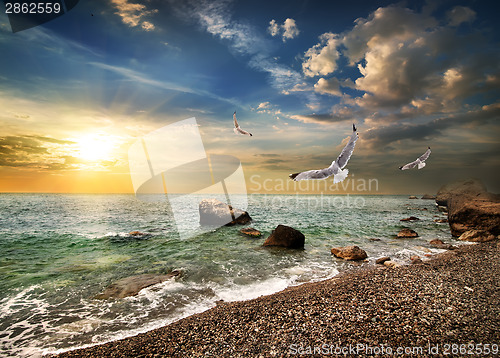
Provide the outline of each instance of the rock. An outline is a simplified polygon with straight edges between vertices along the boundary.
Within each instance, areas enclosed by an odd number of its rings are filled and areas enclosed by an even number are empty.
[[[277,246],[289,248],[298,249],[304,248],[305,236],[299,231],[290,227],[283,225],[278,225],[273,231],[263,244],[263,246]]]
[[[358,246],[353,245],[351,246],[332,248],[331,250],[331,254],[335,255],[337,257],[347,260],[362,260],[366,258],[367,258],[367,256],[366,252],[358,247]]]
[[[434,222],[439,223],[448,223],[448,219],[435,219]]]
[[[445,213],[449,212],[448,211],[447,207],[445,206],[437,205],[438,212],[439,211]]]
[[[385,260],[384,265],[391,268],[395,268],[401,266],[401,265],[394,261],[388,260],[390,261],[386,261]]]
[[[399,220],[402,221],[416,221],[420,220],[419,218],[412,216],[409,217],[404,219]]]
[[[412,264],[417,264],[422,263],[422,262],[421,258],[417,255],[414,255],[410,257],[410,260]]]
[[[199,203],[200,225],[215,226],[231,226],[237,224],[244,225],[248,223],[252,220],[248,212],[237,209],[233,209],[231,205],[226,204],[216,199],[204,199]]]
[[[173,270],[170,274],[165,275],[151,274],[146,274],[128,277],[117,281],[108,286],[102,293],[101,293],[94,297],[98,299],[121,298],[137,295],[142,289],[165,281],[179,275],[181,272]]]
[[[385,264],[383,263],[390,260],[390,257],[386,256],[384,257],[379,258],[374,262],[377,264]]]
[[[372,241],[381,241],[381,239],[377,238],[370,238],[367,240]]]
[[[421,198],[421,199],[428,200],[432,200],[436,199],[436,197],[432,195],[426,194],[424,194]]]
[[[460,181],[447,184],[441,187],[438,192],[436,196],[436,203],[441,206],[448,206],[448,200],[453,196],[470,196],[475,197],[482,194],[487,192],[485,185],[480,181],[476,179],[470,179],[468,180]]]
[[[484,230],[496,235],[500,234],[500,197],[490,193],[486,193],[475,197],[467,197],[453,196],[448,199],[448,220],[452,236],[459,236],[465,232],[471,230]]]
[[[261,232],[253,228],[249,227],[250,228],[244,228],[239,231],[241,233],[245,235],[247,235],[251,237],[259,237],[263,234]]]
[[[495,240],[496,236],[484,230],[470,230],[465,232],[458,238],[458,239],[462,241],[479,242],[486,242],[490,241]]]
[[[417,197],[415,196],[409,196],[409,199],[417,199]]]
[[[152,235],[148,233],[144,233],[139,231],[132,231],[128,234],[130,238],[140,239],[144,239],[149,237],[152,236]]]
[[[403,228],[397,235],[398,238],[413,238],[418,237],[418,235],[415,231],[408,228]]]
[[[457,247],[450,244],[445,244],[442,240],[438,239],[434,239],[429,242],[432,246],[438,249],[452,250],[457,249]]]

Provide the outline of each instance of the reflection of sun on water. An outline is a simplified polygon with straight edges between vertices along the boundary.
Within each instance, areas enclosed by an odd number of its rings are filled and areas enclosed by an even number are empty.
[[[76,155],[80,158],[87,161],[91,161],[112,160],[112,152],[115,147],[115,142],[113,138],[109,136],[102,135],[96,134],[90,134],[79,138],[76,140],[78,147],[78,151]]]

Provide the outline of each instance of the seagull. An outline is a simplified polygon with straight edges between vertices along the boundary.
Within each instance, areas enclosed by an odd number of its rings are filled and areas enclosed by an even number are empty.
[[[342,170],[347,164],[353,152],[358,136],[357,130],[355,125],[353,123],[353,132],[349,140],[349,141],[335,161],[333,161],[330,167],[318,170],[311,170],[299,173],[291,174],[289,176],[293,181],[316,179],[325,179],[334,174],[334,184],[341,182],[347,177],[348,173],[348,169]]]
[[[405,170],[410,169],[417,167],[419,168],[417,169],[421,169],[426,166],[425,160],[427,160],[431,153],[430,147],[429,146],[425,153],[418,158],[414,161],[398,168],[401,170]]]
[[[237,121],[236,116],[236,110],[233,115],[234,125],[234,130],[235,134],[239,134],[252,136],[252,134],[240,128]]]

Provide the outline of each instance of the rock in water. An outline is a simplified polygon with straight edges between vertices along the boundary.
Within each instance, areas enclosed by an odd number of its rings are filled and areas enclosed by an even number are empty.
[[[410,217],[399,220],[401,221],[416,221],[421,220],[417,217],[411,216]]]
[[[237,224],[244,225],[248,223],[252,220],[248,213],[239,209],[235,209],[230,205],[224,203],[216,199],[204,199],[199,203],[200,225],[205,226],[223,226],[221,225],[231,226]]]
[[[432,200],[436,199],[436,197],[432,195],[426,194],[424,194],[421,199]]]
[[[484,230],[471,230],[464,232],[458,239],[462,241],[479,242],[486,242],[494,240],[496,237],[490,233]]]
[[[415,196],[409,196],[409,199],[417,199],[417,197]]]
[[[94,297],[98,299],[121,298],[137,295],[142,289],[165,281],[179,275],[180,271],[172,271],[171,273],[166,275],[146,274],[128,277],[117,281],[108,286],[102,293]]]
[[[261,232],[253,228],[249,227],[250,228],[244,228],[240,230],[240,234],[241,233],[248,236],[253,237],[259,237],[263,234]]]
[[[366,252],[357,246],[353,245],[351,246],[333,248],[331,249],[331,253],[337,257],[347,260],[362,260],[367,258],[367,256]]]
[[[390,257],[386,256],[384,257],[379,258],[374,262],[377,264],[385,264],[383,263],[390,260]]]
[[[415,231],[408,228],[403,228],[397,235],[398,238],[413,238],[418,237],[418,235]]]
[[[263,246],[276,246],[290,248],[295,249],[299,249],[304,248],[305,236],[299,231],[290,227],[283,225],[278,225],[273,231],[263,244]]]

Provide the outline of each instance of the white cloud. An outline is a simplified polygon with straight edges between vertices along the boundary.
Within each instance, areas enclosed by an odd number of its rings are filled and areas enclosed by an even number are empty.
[[[474,19],[475,13],[469,8],[455,7],[448,13],[449,25],[443,25],[428,12],[419,13],[400,6],[380,7],[365,19],[357,19],[352,29],[341,34],[325,33],[320,38],[320,42],[306,51],[302,65],[304,74],[310,77],[322,75],[313,88],[316,92],[341,96],[340,87],[349,87],[357,90],[361,93],[346,102],[344,97],[340,102],[347,106],[358,107],[353,112],[359,115],[370,113],[378,115],[362,118],[374,123],[378,120],[387,121],[407,119],[423,114],[448,113],[467,109],[467,99],[482,93],[494,91],[494,83],[499,83],[500,71],[497,65],[500,59],[498,48],[487,43],[478,30],[472,30],[468,33],[457,33],[456,25]],[[353,84],[348,78],[342,79],[337,63],[342,59],[346,59],[350,65],[358,68],[360,74]],[[339,119],[338,112],[329,114],[312,116],[315,121],[335,121]]]
[[[336,78],[329,78],[331,79],[327,80],[324,78],[320,78],[316,84],[314,86],[314,90],[317,92],[324,94],[330,94],[336,96],[341,96],[342,94],[340,90],[340,83],[338,79]]]
[[[288,18],[284,21],[283,25],[279,25],[273,18],[269,24],[268,31],[273,37],[278,36],[282,36],[283,43],[290,39],[292,39],[298,36],[300,32],[298,28],[294,19]]]
[[[303,70],[305,75],[311,77],[319,75],[327,75],[333,72],[337,69],[337,61],[340,56],[340,54],[337,48],[341,43],[337,35],[330,33],[326,33],[320,36],[320,43],[319,43],[308,50],[305,54],[305,60],[302,65]]]
[[[135,27],[139,26],[146,31],[151,31],[155,29],[155,26],[150,22],[143,19],[145,17],[149,16],[158,12],[157,8],[149,11],[145,5],[136,3],[129,2],[129,0],[110,0],[112,5],[116,8],[116,12],[121,18],[123,23],[127,24],[131,27]]]
[[[270,21],[270,24],[268,28],[268,31],[273,37],[278,35],[280,31],[280,25],[278,25],[274,19]]]

